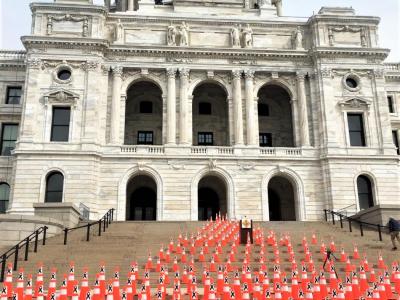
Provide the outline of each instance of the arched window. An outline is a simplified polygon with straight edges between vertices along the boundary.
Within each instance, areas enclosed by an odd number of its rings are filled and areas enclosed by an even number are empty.
[[[63,187],[64,179],[63,175],[59,172],[52,172],[47,176],[46,183],[46,187],[45,202],[53,203],[58,202],[62,202],[63,194]]]
[[[8,208],[9,198],[9,185],[6,183],[0,183],[0,213],[4,213],[6,212]]]
[[[368,177],[364,175],[360,175],[357,179],[357,185],[359,202],[359,206],[360,210],[368,209],[369,208],[374,206],[374,202],[372,190],[372,185],[370,180]]]

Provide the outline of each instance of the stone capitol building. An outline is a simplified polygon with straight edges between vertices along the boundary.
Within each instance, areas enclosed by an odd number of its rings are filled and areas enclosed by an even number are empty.
[[[400,214],[400,162],[399,158],[400,122],[400,64],[384,63],[391,50],[380,47],[378,33],[379,17],[357,15],[353,8],[323,7],[310,18],[286,17],[282,8],[282,0],[105,0],[103,5],[95,5],[92,0],[56,0],[52,3],[31,3],[32,19],[31,33],[21,38],[25,51],[0,50],[0,123],[1,127],[0,186],[0,212],[9,215],[33,216],[46,209],[85,209],[92,219],[99,219],[109,208],[115,208],[117,220],[159,220],[170,221],[205,220],[219,212],[231,218],[249,217],[255,220],[310,221],[323,219],[323,209],[345,210],[349,214]]]

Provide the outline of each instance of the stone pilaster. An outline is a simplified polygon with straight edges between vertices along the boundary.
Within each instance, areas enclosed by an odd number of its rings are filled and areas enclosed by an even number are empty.
[[[167,144],[176,144],[176,84],[175,80],[177,69],[175,68],[168,68],[167,71],[167,128]]]
[[[128,0],[128,11],[134,11],[134,0]]]
[[[233,79],[233,93],[234,115],[234,131],[235,145],[243,145],[243,121],[242,102],[241,79],[242,71],[240,70],[234,70],[232,71]]]
[[[120,144],[119,138],[120,128],[119,124],[120,116],[121,89],[123,69],[121,66],[112,66],[112,79],[113,83],[112,88],[112,92],[111,115],[110,138],[110,143],[115,144]]]
[[[255,126],[258,121],[258,116],[256,116],[254,106],[254,70],[247,69],[249,70],[245,70],[245,83],[246,103],[246,107],[247,139],[247,146],[258,146],[257,143]]]
[[[301,141],[301,146],[310,146],[309,131],[308,121],[307,106],[306,100],[305,81],[305,74],[298,72],[297,75],[297,86],[298,94],[299,116],[299,125]]]
[[[189,119],[188,117],[189,113],[188,106],[188,97],[187,93],[189,84],[189,76],[190,70],[183,68],[179,69],[180,79],[180,111],[179,134],[179,144],[191,144],[188,138],[190,134],[189,130],[191,125],[187,123]]]

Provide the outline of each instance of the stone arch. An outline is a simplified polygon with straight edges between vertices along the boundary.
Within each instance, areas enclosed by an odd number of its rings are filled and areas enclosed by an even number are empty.
[[[121,90],[126,97],[127,93],[127,92],[131,86],[135,84],[143,81],[144,82],[150,82],[154,84],[159,87],[162,92],[162,96],[167,95],[167,87],[165,83],[156,76],[149,74],[145,75],[139,74],[128,77],[125,81],[124,79]]]
[[[213,175],[218,177],[225,182],[227,191],[226,190],[227,200],[227,214],[230,219],[235,219],[235,191],[234,182],[232,176],[225,170],[221,168],[217,167],[212,169],[207,166],[199,171],[193,178],[191,184],[191,221],[197,221],[198,217],[198,185],[200,180],[206,176]]]
[[[274,85],[282,88],[287,92],[289,96],[291,101],[295,100],[298,98],[296,96],[297,94],[291,85],[283,79],[278,78],[276,79],[271,79],[264,81],[259,81],[259,82],[255,84],[254,91],[255,91],[255,95],[258,95],[259,91],[265,86],[271,85],[272,86]]]
[[[261,183],[262,199],[262,215],[263,221],[269,221],[269,206],[268,185],[271,179],[276,176],[280,176],[286,178],[292,185],[294,193],[295,208],[296,212],[296,217],[297,221],[303,221],[307,220],[305,205],[305,201],[304,188],[303,182],[301,178],[294,170],[284,167],[280,167],[278,166],[270,171],[266,174],[264,176]]]
[[[62,202],[65,202],[65,189],[67,182],[67,178],[66,174],[63,169],[62,169],[58,167],[50,167],[52,168],[45,169],[42,174],[40,181],[39,199],[38,200],[39,203],[43,203],[45,202],[46,184],[47,179],[48,175],[49,175],[54,172],[58,172],[62,174],[64,179],[63,185],[63,189]]]
[[[228,102],[232,98],[232,94],[230,86],[231,85],[221,78],[217,77],[215,77],[211,79],[198,78],[193,80],[190,85],[188,91],[188,95],[193,95],[193,93],[197,87],[203,84],[209,83],[211,84],[215,84],[221,87],[225,92],[227,96],[227,100]]]
[[[157,197],[157,205],[156,220],[163,220],[163,183],[162,178],[158,172],[154,169],[148,166],[136,166],[127,170],[119,180],[117,201],[116,214],[116,219],[119,221],[125,221],[126,217],[126,205],[127,197],[126,193],[127,189],[127,185],[132,178],[138,175],[146,175],[150,177],[155,181],[157,188],[156,187]]]
[[[354,193],[355,197],[355,201],[354,205],[355,205],[357,211],[360,211],[360,205],[358,193],[358,186],[357,181],[359,177],[360,176],[364,176],[368,178],[371,184],[372,190],[372,194],[374,205],[379,205],[378,190],[377,177],[370,171],[363,170],[361,171],[356,172],[353,178]]]

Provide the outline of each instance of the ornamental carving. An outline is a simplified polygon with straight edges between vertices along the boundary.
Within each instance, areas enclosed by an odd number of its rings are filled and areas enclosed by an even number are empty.
[[[50,105],[56,104],[61,105],[67,105],[75,107],[79,98],[79,95],[75,93],[68,91],[64,89],[57,89],[59,90],[49,92],[43,96],[45,106]]]
[[[342,110],[345,109],[364,109],[369,110],[372,103],[372,101],[366,99],[358,98],[349,98],[351,99],[344,100],[339,102],[338,104],[341,108]]]
[[[82,36],[84,37],[88,37],[89,35],[89,21],[88,17],[83,17],[73,16],[69,14],[67,14],[63,16],[48,16],[47,21],[47,35],[51,35],[53,34],[53,30],[54,22],[60,22],[64,21],[75,22],[82,22]]]
[[[252,60],[236,59],[232,59],[231,62],[232,64],[243,65],[257,65],[257,60]]]
[[[40,69],[42,65],[42,60],[38,58],[30,58],[32,59],[28,59],[27,62],[28,67],[34,69]]]
[[[253,31],[248,23],[245,28],[242,29],[242,33],[243,47],[246,48],[252,48],[253,46]]]
[[[300,26],[298,26],[296,30],[293,32],[292,39],[292,43],[293,49],[297,50],[301,50],[304,49],[303,44],[303,33]]]
[[[215,170],[217,167],[217,161],[215,160],[210,159],[208,163],[208,167],[210,171]]]
[[[166,71],[167,77],[170,78],[175,78],[177,70],[176,68],[167,68]]]
[[[190,73],[190,70],[186,68],[180,68],[179,71],[180,77],[184,77],[188,78]]]
[[[340,27],[336,27],[330,26],[328,29],[328,35],[329,43],[330,47],[335,45],[334,33],[337,32],[343,32],[360,33],[360,42],[362,47],[367,47],[367,30],[363,27],[352,27],[348,25],[347,25]]]
[[[124,39],[125,33],[124,27],[120,19],[118,19],[118,21],[116,25],[115,26],[115,43],[124,43]]]
[[[230,35],[231,37],[231,44],[233,48],[240,48],[241,46],[240,36],[241,26],[237,24],[231,29]]]
[[[250,69],[248,69],[244,71],[245,77],[250,79],[254,79],[255,71]]]
[[[170,46],[174,46],[178,45],[176,43],[177,32],[178,34],[177,28],[171,23],[167,29],[167,45]]]

